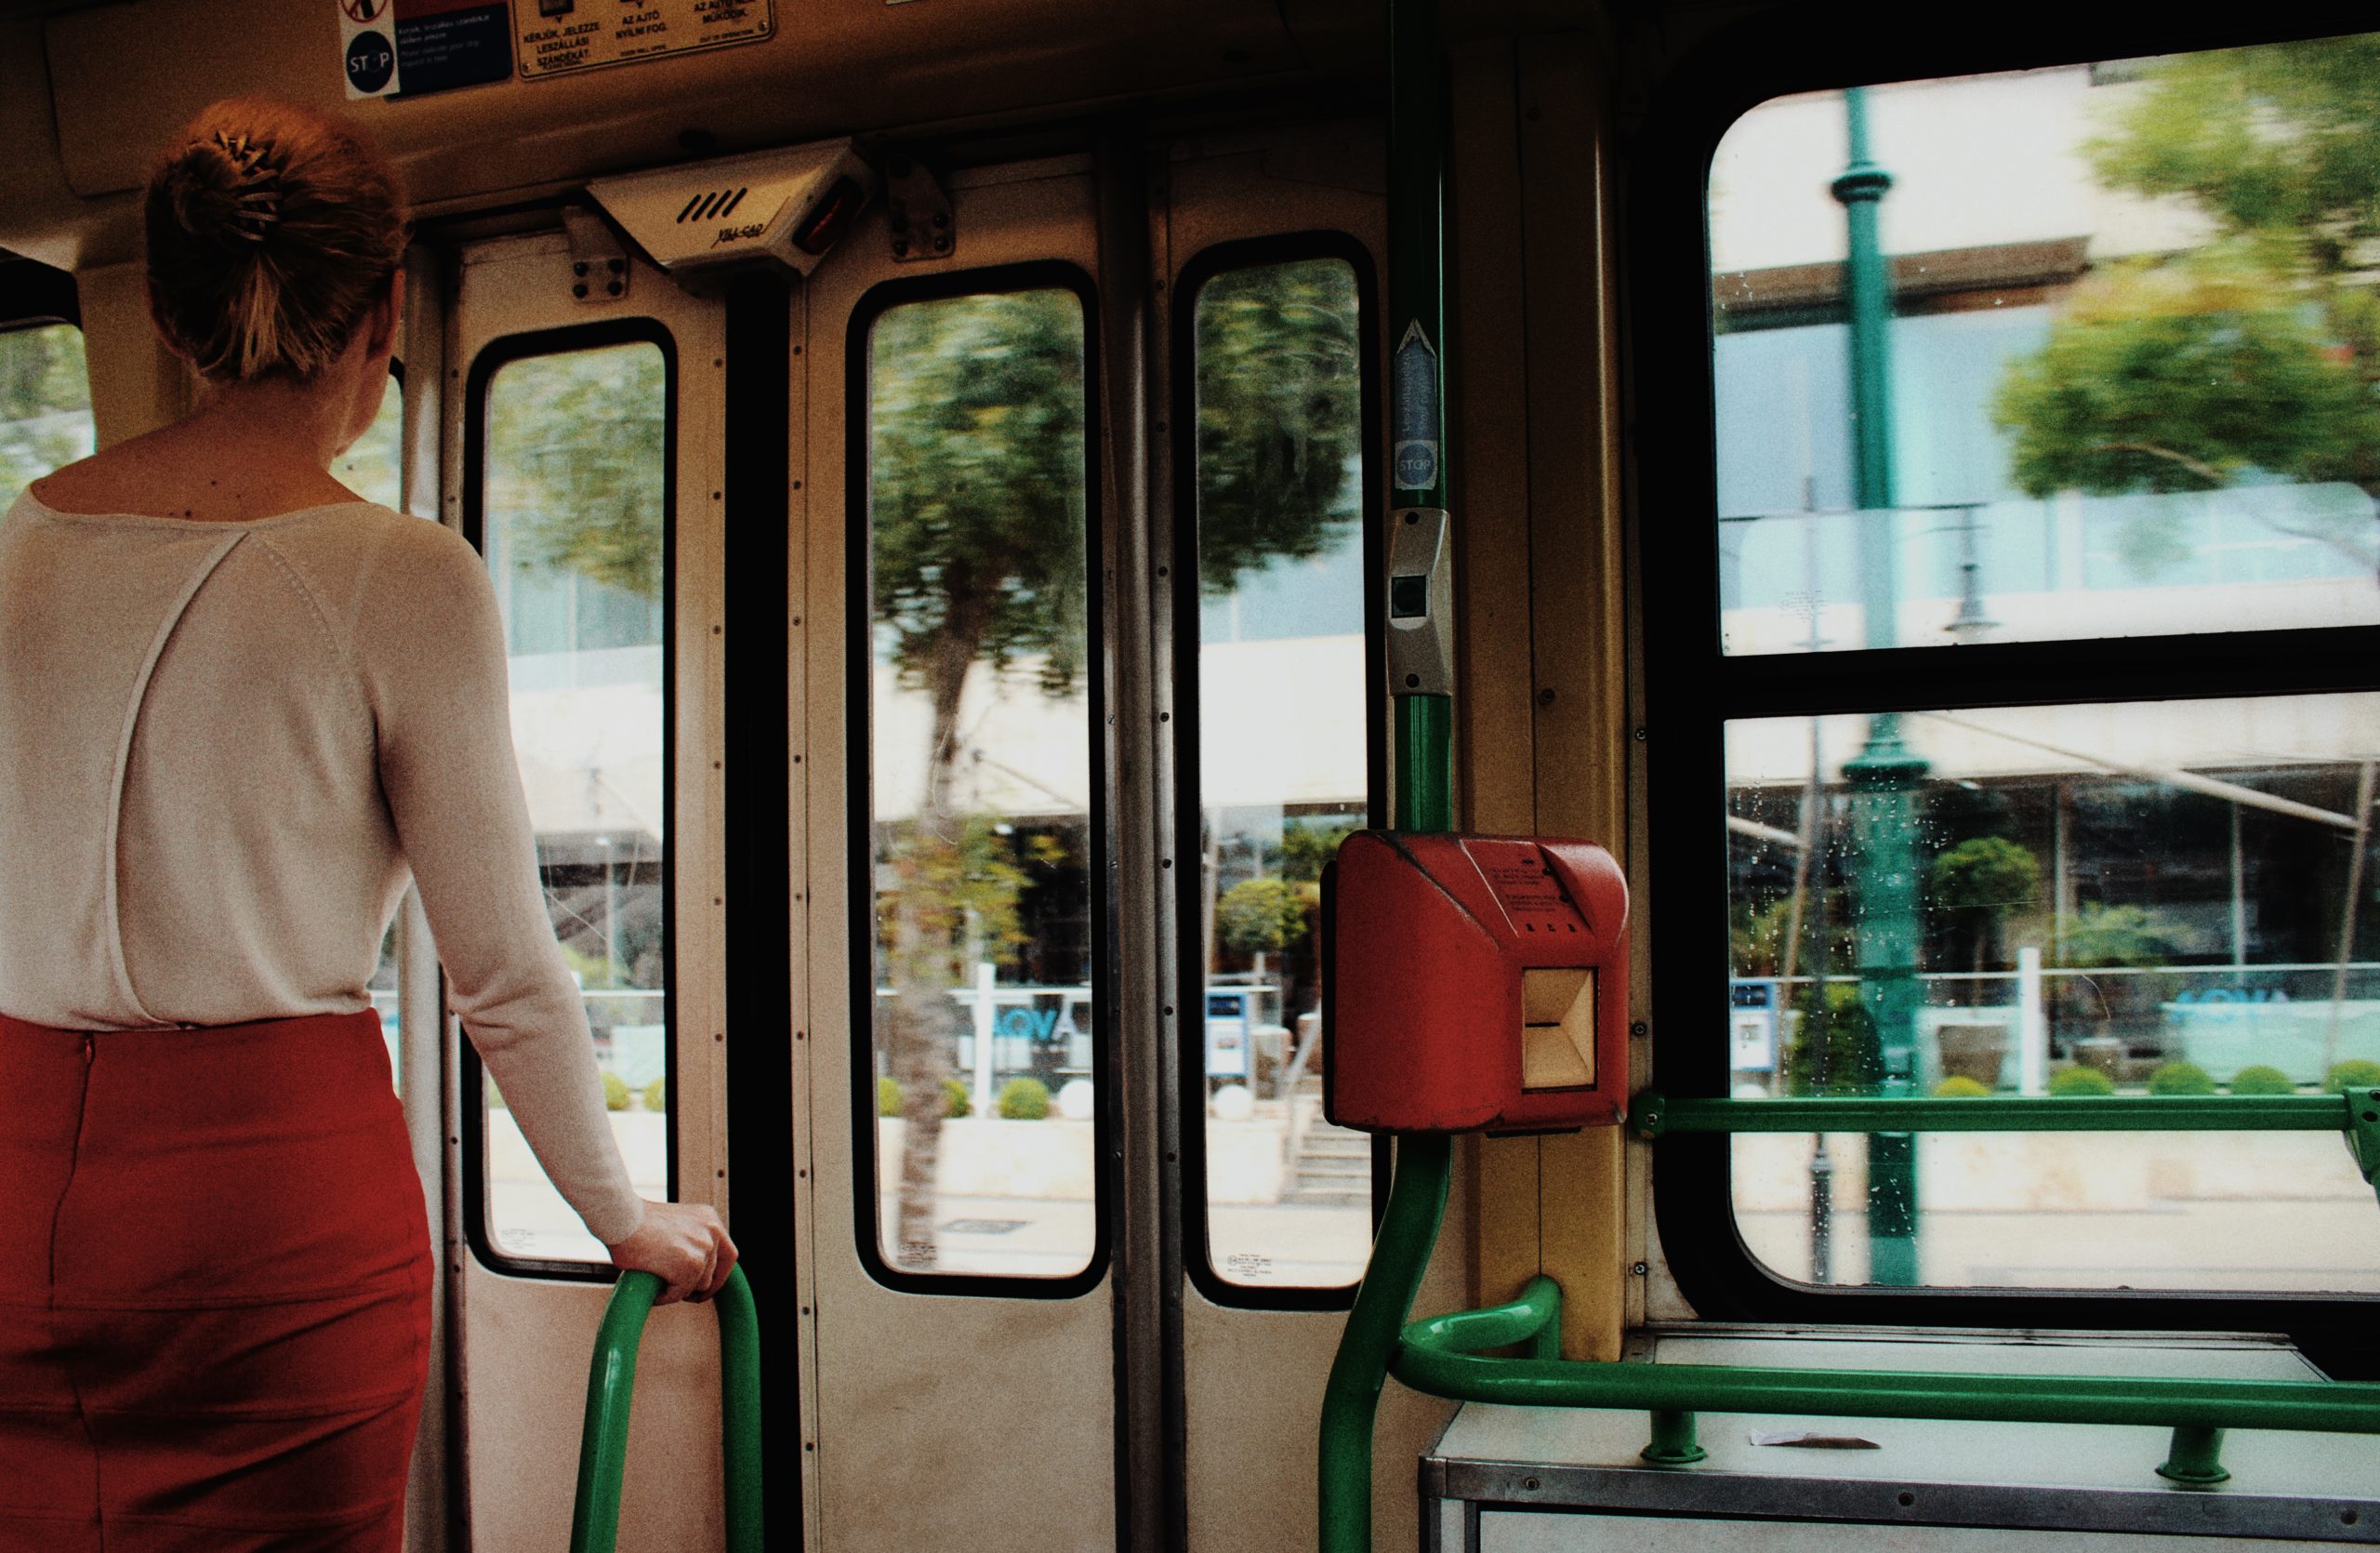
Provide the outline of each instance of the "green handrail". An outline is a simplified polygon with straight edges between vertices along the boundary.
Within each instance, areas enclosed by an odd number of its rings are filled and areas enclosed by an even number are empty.
[[[1742,1133],[1823,1134],[2123,1131],[2341,1131],[2364,1179],[2380,1195],[2380,1088],[2301,1095],[2133,1096],[1794,1097],[1752,1099],[1671,1098],[1656,1091],[1642,1092],[1631,1105],[1630,1123],[1641,1136],[1651,1139],[1676,1134],[1729,1135]]]
[[[1451,1139],[1445,1135],[1411,1135],[1397,1139],[1394,1177],[1366,1274],[1356,1293],[1327,1383],[1320,1425],[1318,1519],[1321,1553],[1372,1553],[1372,1443],[1377,1405],[1392,1359],[1441,1227],[1451,1177]]]
[[[1540,1274],[1518,1299],[1504,1306],[1410,1322],[1404,1328],[1392,1373],[1417,1390],[1451,1399],[1506,1404],[1679,1412],[1706,1411],[2003,1422],[2115,1424],[2218,1429],[2239,1427],[2380,1434],[2380,1385],[2338,1382],[2219,1381],[2183,1378],[1967,1374],[1476,1357],[1476,1350],[1527,1340],[1558,1315],[1558,1290]]]
[[[1400,467],[1391,471],[1382,517],[1403,506],[1443,511],[1448,504],[1450,429],[1443,409],[1444,369],[1448,349],[1444,305],[1444,174],[1438,0],[1389,0],[1389,336],[1402,352],[1409,341],[1424,369],[1409,383],[1400,362],[1395,410],[1403,437],[1413,431],[1435,448],[1418,485],[1406,484],[1416,474]],[[1410,1135],[1396,1139],[1393,1186],[1382,1210],[1368,1272],[1357,1291],[1329,1373],[1321,1412],[1317,1503],[1320,1545],[1325,1553],[1372,1553],[1372,1442],[1378,1403],[1400,1327],[1409,1312],[1441,1225],[1451,1175],[1451,1140],[1446,1135]],[[1414,693],[1409,681],[1390,686],[1395,697],[1395,826],[1406,832],[1444,833],[1453,830],[1451,697],[1443,693]]]
[[[1752,1099],[1674,1098],[1647,1090],[1631,1105],[1631,1124],[1647,1139],[1680,1133],[1784,1133],[2147,1131],[2347,1131],[2356,1120],[2346,1095],[2168,1096],[1786,1097]]]
[[[1540,1274],[1511,1303],[1407,1321],[1442,1225],[1450,1179],[1451,1138],[1416,1134],[1398,1138],[1396,1167],[1380,1231],[1330,1374],[1322,1415],[1318,1543],[1322,1553],[1370,1553],[1372,1427],[1385,1374],[1427,1395],[1509,1405],[1642,1409],[1651,1415],[1646,1462],[1683,1468],[1704,1456],[1694,1437],[1696,1411],[2148,1426],[2172,1428],[2171,1447],[2156,1472],[2180,1486],[2205,1487],[2226,1480],[2219,1455],[2224,1430],[2240,1427],[2380,1435],[2380,1385],[2334,1382],[2218,1381],[2164,1377],[1977,1375],[1563,1361],[1558,1355],[1560,1287]],[[2368,1182],[2380,1173],[2380,1089],[2330,1095],[2291,1096],[1672,1100],[1648,1090],[1631,1105],[1632,1124],[1648,1137],[1673,1133],[2066,1130],[2343,1130]],[[1479,1350],[1527,1344],[1527,1359],[1481,1358]]]
[[[627,1272],[618,1279],[598,1334],[591,1364],[571,1535],[571,1553],[615,1553],[636,1362],[641,1334],[663,1281],[649,1272]],[[733,1269],[715,1299],[720,1324],[726,1543],[727,1553],[760,1553],[763,1549],[759,1331],[755,1303],[741,1268]]]

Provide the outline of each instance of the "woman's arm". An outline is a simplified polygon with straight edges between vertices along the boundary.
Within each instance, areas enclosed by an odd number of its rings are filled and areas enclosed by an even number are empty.
[[[544,901],[511,734],[506,646],[493,590],[480,556],[449,530],[404,518],[380,534],[394,553],[377,569],[355,650],[374,711],[382,790],[424,902],[454,1006],[549,1179],[622,1268],[657,1273],[666,1286],[656,1304],[715,1294],[737,1261],[736,1248],[711,1207],[641,1201],[628,1181],[608,1121],[580,993],[562,961]]]
[[[373,603],[364,610],[355,651],[373,703],[382,787],[404,856],[412,868],[446,976],[449,999],[549,1179],[598,1239],[612,1245],[636,1236],[647,1209],[631,1188],[608,1121],[581,995],[563,962],[545,904],[510,728],[506,647],[495,596],[481,558],[458,537],[427,521],[404,520],[404,530],[385,536],[393,555],[375,569]]]

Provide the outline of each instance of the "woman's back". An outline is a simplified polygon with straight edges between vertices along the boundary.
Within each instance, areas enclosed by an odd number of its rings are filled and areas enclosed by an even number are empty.
[[[377,713],[422,666],[391,660],[441,650],[413,630],[440,602],[423,595],[438,551],[462,545],[428,524],[359,502],[231,524],[59,513],[28,496],[0,526],[0,1010],[39,1023],[96,1030],[360,1010],[383,925],[403,891],[406,869],[375,772]]]
[[[421,1183],[364,984],[409,871],[438,948],[447,998],[554,1185],[620,1265],[662,1275],[671,1295],[715,1293],[734,1264],[734,1246],[709,1209],[640,1201],[613,1140],[584,1012],[548,916],[510,734],[505,636],[486,567],[458,534],[355,499],[326,472],[382,402],[402,306],[403,212],[392,171],[335,121],[281,103],[213,105],[160,163],[145,206],[151,301],[165,339],[207,383],[192,415],[38,481],[0,524],[0,1305],[41,1315],[0,1326],[0,1547],[256,1544],[394,1552],[402,1542],[406,1467],[430,1355],[433,1262]]]

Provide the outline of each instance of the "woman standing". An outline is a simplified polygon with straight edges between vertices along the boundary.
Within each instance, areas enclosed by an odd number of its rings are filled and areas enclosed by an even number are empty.
[[[359,500],[326,471],[375,418],[398,329],[405,219],[393,169],[335,121],[284,104],[243,100],[206,109],[158,166],[145,205],[151,307],[160,333],[206,385],[192,415],[39,480],[0,523],[0,1551],[395,1549],[428,1354],[431,1258],[423,1201],[366,984],[408,879],[418,884],[456,1011],[553,1183],[621,1266],[659,1274],[667,1299],[708,1297],[725,1280],[736,1252],[710,1209],[639,1201],[608,1127],[583,1008],[545,911],[509,731],[504,636],[480,557],[450,530]]]

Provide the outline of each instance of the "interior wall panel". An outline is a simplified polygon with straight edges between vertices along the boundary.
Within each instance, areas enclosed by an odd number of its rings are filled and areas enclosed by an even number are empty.
[[[136,262],[84,270],[75,276],[85,342],[97,444],[103,447],[170,423],[187,412],[193,400],[193,378],[186,365],[164,347],[149,316],[144,266]]]

